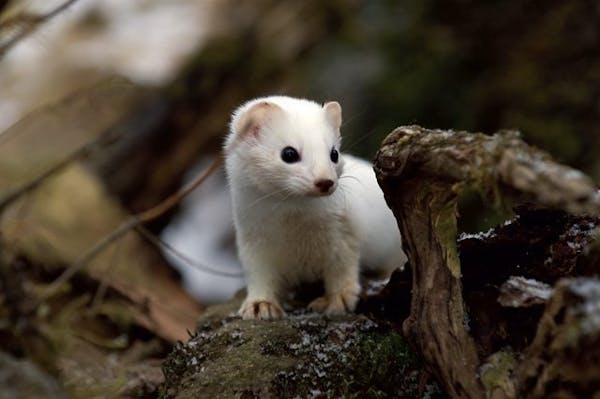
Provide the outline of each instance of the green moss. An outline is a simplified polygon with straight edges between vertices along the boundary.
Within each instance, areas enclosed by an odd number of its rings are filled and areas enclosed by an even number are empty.
[[[421,366],[405,343],[401,335],[389,325],[376,322],[362,316],[347,316],[329,320],[318,316],[297,313],[286,319],[269,322],[229,320],[220,325],[212,324],[213,330],[205,329],[197,334],[186,345],[180,344],[165,362],[164,371],[167,381],[162,391],[163,398],[296,397],[390,398],[417,397]]]
[[[366,334],[359,338],[356,348],[352,353],[353,357],[347,365],[347,391],[342,394],[346,397],[362,397],[363,393],[373,397],[390,397],[390,391],[400,396],[416,397],[417,392],[415,388],[418,384],[419,364],[416,358],[407,346],[405,340],[396,332],[388,334]],[[351,372],[350,367],[360,367],[360,372]]]

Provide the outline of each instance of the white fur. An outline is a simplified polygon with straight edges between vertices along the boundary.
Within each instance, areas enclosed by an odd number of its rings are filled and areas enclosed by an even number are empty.
[[[388,276],[394,268],[402,266],[406,258],[400,247],[400,235],[393,215],[387,206],[369,163],[349,155],[340,155],[337,165],[329,158],[332,148],[339,150],[341,139],[339,132],[341,110],[336,102],[323,107],[311,101],[286,97],[267,97],[252,100],[238,108],[233,114],[230,131],[225,144],[225,160],[232,198],[239,255],[245,271],[248,295],[239,313],[245,318],[276,318],[284,314],[279,301],[292,286],[304,281],[324,280],[325,295],[309,304],[310,309],[333,314],[355,309],[359,290],[359,265]],[[301,158],[299,162],[288,164],[281,159],[281,150],[288,146],[298,149]],[[333,187],[324,196],[314,184],[321,179],[333,180]]]

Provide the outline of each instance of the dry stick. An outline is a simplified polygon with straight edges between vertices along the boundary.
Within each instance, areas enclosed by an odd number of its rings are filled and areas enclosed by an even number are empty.
[[[113,253],[112,251],[110,262],[107,266],[100,280],[99,285],[93,298],[91,304],[91,308],[97,308],[103,301],[105,296],[108,289],[109,282],[109,278],[112,273],[121,246],[119,245],[123,241],[119,241],[113,248]]]
[[[156,219],[174,206],[183,198],[196,188],[222,164],[222,156],[220,155],[208,168],[205,173],[199,176],[178,192],[172,195],[156,206],[146,211],[131,217],[115,230],[101,240],[89,251],[77,261],[58,278],[65,278],[61,283],[68,280],[77,271],[93,258],[107,246],[130,230],[134,228],[148,240],[158,247],[164,247],[178,257],[200,269],[216,274],[231,277],[241,277],[240,273],[229,273],[216,270],[205,266],[201,266],[177,251],[166,243],[162,241],[143,228],[140,224]],[[50,177],[61,171],[72,162],[77,159],[86,158],[105,142],[110,142],[120,135],[120,131],[116,130],[102,135],[85,144],[45,171],[38,176],[5,194],[0,200],[0,214],[12,203],[23,195],[33,190]],[[72,267],[77,267],[76,271],[66,275]],[[54,289],[53,284],[49,288]],[[76,266],[81,263],[81,267]]]
[[[48,178],[53,175],[59,172],[75,160],[81,158],[85,158],[98,148],[100,143],[108,138],[104,135],[100,135],[99,137],[85,144],[48,169],[43,172],[38,176],[18,187],[11,190],[0,198],[0,214],[11,204],[22,195],[36,188]]]
[[[215,269],[203,264],[198,263],[163,240],[158,237],[143,226],[140,225],[135,228],[136,231],[151,243],[157,247],[163,248],[186,263],[198,269],[206,271],[213,274],[228,277],[242,277],[244,273],[227,272]]]
[[[41,297],[46,298],[51,296],[61,285],[65,283],[108,246],[131,230],[136,228],[144,223],[149,222],[161,216],[176,205],[185,197],[201,184],[220,167],[223,161],[221,153],[205,171],[192,180],[189,184],[157,205],[150,209],[130,217],[117,228],[97,242],[92,248],[85,253],[48,286],[46,294]]]
[[[16,44],[27,36],[34,32],[41,24],[54,17],[75,3],[78,0],[68,0],[63,3],[52,10],[46,13],[38,15],[32,15],[25,13],[17,16],[9,20],[4,22],[4,25],[16,24],[20,24],[24,25],[19,32],[18,32],[10,39],[6,42],[0,45],[0,59]]]

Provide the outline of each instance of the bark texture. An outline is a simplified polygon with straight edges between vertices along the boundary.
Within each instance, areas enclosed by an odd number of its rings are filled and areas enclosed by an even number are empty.
[[[583,334],[582,324],[595,325],[595,317],[577,310],[585,303],[598,307],[598,299],[591,293],[600,288],[598,281],[590,278],[576,284],[587,286],[585,298],[576,295],[577,300],[564,300],[575,296],[565,294],[573,284],[559,278],[571,275],[581,268],[573,267],[568,270],[553,270],[553,257],[533,272],[541,276],[552,275],[551,283],[559,282],[538,326],[539,308],[548,292],[544,285],[522,278],[509,280],[504,286],[504,306],[526,307],[522,325],[510,319],[511,314],[498,302],[499,286],[513,274],[520,274],[514,264],[498,265],[498,270],[486,269],[484,254],[475,268],[471,263],[467,271],[461,269],[461,260],[469,255],[469,240],[461,240],[461,258],[457,249],[457,203],[459,194],[467,187],[474,188],[498,205],[508,198],[532,202],[541,206],[577,214],[600,214],[600,197],[592,181],[580,172],[555,162],[546,154],[525,144],[515,132],[501,132],[493,136],[463,132],[429,130],[416,126],[399,127],[387,137],[377,155],[375,169],[387,200],[398,221],[412,273],[412,297],[410,314],[403,324],[405,334],[450,396],[464,398],[501,397],[546,397],[561,386],[574,395],[594,395],[600,377],[578,374],[575,353],[587,353],[589,362],[597,357],[596,350],[589,351],[588,342],[582,339],[575,342],[575,352],[566,351],[566,342],[558,337],[570,329]],[[501,349],[503,344],[524,352],[525,360],[515,369],[519,354]],[[496,334],[490,333],[490,324],[507,328]],[[558,223],[576,223],[562,212]],[[529,339],[514,340],[513,335],[535,336],[531,345]],[[519,291],[520,299],[510,298],[510,287]],[[549,360],[546,345],[553,345]],[[486,315],[500,307],[499,315]],[[565,318],[564,314],[580,315]],[[591,270],[599,270],[592,264]]]
[[[540,322],[537,334],[524,360],[516,370],[517,386],[519,390],[519,397],[528,398],[573,398],[596,397],[600,391],[600,322],[600,280],[586,278],[562,279],[557,285],[554,293]]]

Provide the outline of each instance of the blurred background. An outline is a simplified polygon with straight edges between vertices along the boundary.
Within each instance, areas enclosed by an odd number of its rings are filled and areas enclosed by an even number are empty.
[[[219,150],[232,109],[257,95],[282,94],[309,98],[319,102],[335,99],[342,104],[344,116],[344,150],[371,159],[383,138],[396,126],[416,123],[425,127],[493,133],[500,129],[519,129],[527,142],[543,148],[559,160],[580,169],[600,180],[600,0],[507,0],[390,1],[384,0],[243,0],[79,0],[47,19],[38,19],[66,2],[55,0],[0,2],[0,133],[0,189],[4,192],[35,176],[82,145],[110,132],[113,138],[79,162],[125,214],[147,210],[204,168]],[[221,171],[173,211],[148,227],[190,260],[162,248],[169,262],[179,270],[188,289],[204,303],[225,300],[243,285],[237,262],[227,189]],[[463,207],[464,231],[481,228],[477,200],[469,199]],[[91,222],[68,209],[70,231],[85,231]],[[43,203],[39,208],[53,213],[37,220],[37,228],[52,219],[65,219]],[[68,185],[68,196],[88,195],[79,182]],[[224,276],[200,270],[205,266],[232,274]],[[12,220],[22,220],[22,214],[12,213]],[[58,234],[54,246],[66,236]]]

